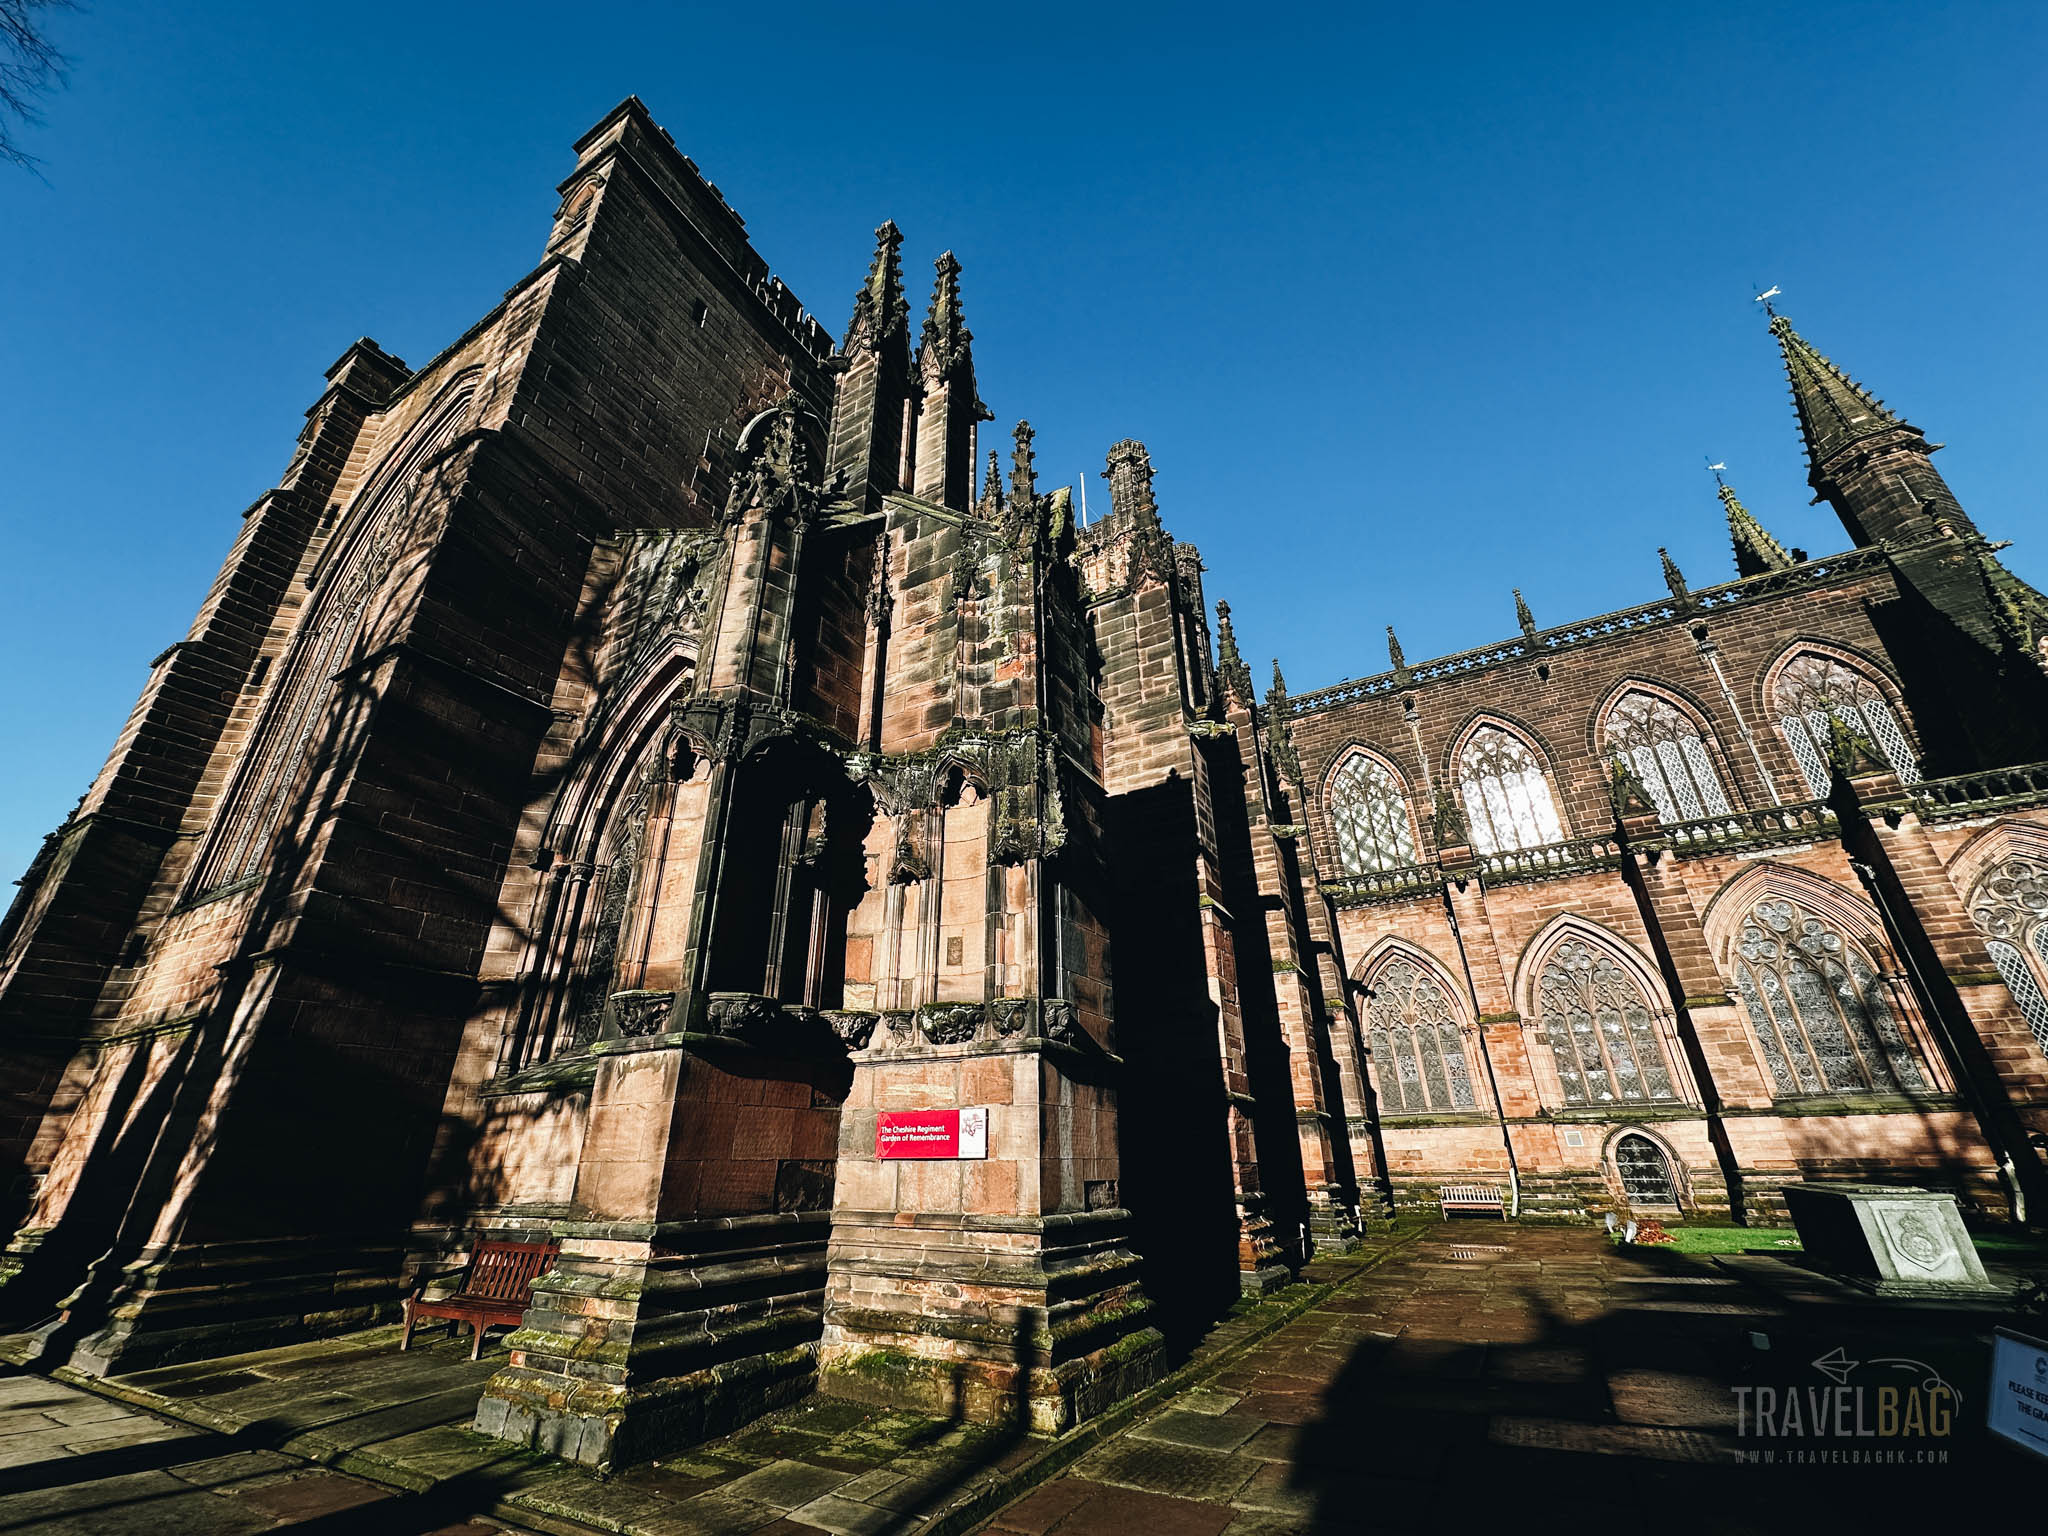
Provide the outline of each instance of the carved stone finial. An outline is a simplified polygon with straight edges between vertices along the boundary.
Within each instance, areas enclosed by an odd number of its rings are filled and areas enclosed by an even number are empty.
[[[1394,628],[1390,623],[1386,628],[1388,650],[1392,668],[1399,680],[1406,683],[1410,675],[1403,650]]]
[[[1013,432],[1014,444],[1010,497],[1013,507],[1020,505],[1028,508],[1036,503],[1035,466],[1033,452],[1034,433],[1028,421],[1020,421]]]
[[[919,369],[928,386],[943,382],[962,383],[973,392],[972,337],[962,318],[958,280],[961,266],[950,250],[937,258],[934,292],[922,328],[918,350]]]
[[[1291,734],[1291,713],[1284,676],[1277,658],[1273,661],[1273,680],[1266,700],[1266,724],[1268,748],[1276,769],[1283,779],[1298,785],[1303,781],[1303,773]]]
[[[877,244],[869,272],[857,296],[842,349],[849,353],[863,347],[879,349],[886,340],[900,335],[907,346],[909,307],[903,293],[900,265],[901,230],[890,219],[876,229]]]
[[[1666,549],[1659,547],[1659,552],[1664,578],[1675,602],[1682,608],[1691,608],[1692,598],[1682,573]]]
[[[1537,632],[1537,627],[1531,610],[1519,588],[1513,589],[1518,623],[1524,637],[1533,639]]]
[[[1436,794],[1434,808],[1434,832],[1436,845],[1439,853],[1448,848],[1469,846],[1469,835],[1464,812],[1447,788],[1439,788]]]
[[[1630,762],[1623,757],[1615,757],[1610,764],[1609,793],[1617,818],[1624,820],[1645,815],[1658,816],[1660,812],[1646,785]]]
[[[738,523],[750,510],[761,509],[772,515],[808,520],[819,508],[823,493],[812,472],[809,448],[799,420],[805,408],[794,392],[785,395],[765,418],[752,427],[747,444],[748,457],[733,476],[723,511],[727,524]]]
[[[1003,499],[1000,479],[999,456],[994,448],[989,451],[985,479],[978,510],[983,517],[993,520],[999,516]]]
[[[1829,738],[1827,751],[1830,764],[1846,777],[1850,779],[1893,771],[1880,755],[1869,733],[1860,727],[1851,725],[1838,714],[1830,713],[1828,717]]]

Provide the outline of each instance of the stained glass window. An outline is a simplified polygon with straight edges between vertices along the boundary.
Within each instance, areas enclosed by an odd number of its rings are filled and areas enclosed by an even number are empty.
[[[1744,922],[1736,946],[1734,985],[1749,1015],[1778,1096],[1924,1089],[1926,1081],[1895,1017],[1881,979],[1867,958],[1832,925],[1781,896],[1760,900]]]
[[[1649,1001],[1633,977],[1613,956],[1582,939],[1568,937],[1555,946],[1540,972],[1537,990],[1538,1015],[1552,1052],[1567,1106],[1676,1102],[1678,1096],[1659,1041]]]
[[[1782,732],[1815,798],[1826,796],[1832,779],[1828,756],[1831,718],[1837,718],[1849,729],[1872,740],[1903,783],[1914,783],[1922,776],[1894,711],[1871,679],[1830,657],[1811,651],[1796,656],[1779,674],[1772,701]]]
[[[1327,805],[1337,842],[1339,865],[1346,875],[1415,865],[1417,856],[1407,803],[1399,777],[1382,761],[1356,751],[1343,762],[1332,777]]]
[[[1968,903],[1975,926],[1985,935],[1989,951],[2037,1042],[2048,1052],[2048,932],[2048,861],[2024,855],[2012,855],[1996,863],[1978,879]]]
[[[1639,690],[1627,693],[1610,709],[1605,726],[1605,746],[1610,759],[1631,769],[1646,787],[1664,822],[1686,821],[1729,813],[1731,806],[1694,721],[1664,698]]]
[[[1428,971],[1411,959],[1395,955],[1378,968],[1370,983],[1367,1031],[1382,1107],[1391,1113],[1465,1110],[1475,1107],[1474,1090],[1457,1018],[1445,989]]]
[[[1615,1145],[1614,1159],[1624,1192],[1631,1206],[1673,1207],[1677,1203],[1672,1175],[1668,1160],[1661,1149],[1647,1137],[1632,1133],[1620,1138]]]
[[[1498,726],[1484,726],[1473,733],[1459,756],[1460,789],[1473,848],[1482,853],[1538,847],[1563,841],[1565,836],[1547,782],[1532,750],[1524,741]]]

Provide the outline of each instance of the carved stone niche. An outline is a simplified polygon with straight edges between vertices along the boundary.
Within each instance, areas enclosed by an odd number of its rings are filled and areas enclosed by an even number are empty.
[[[607,1004],[612,1029],[618,1037],[632,1039],[643,1038],[662,1033],[674,1027],[672,1020],[676,995],[673,991],[628,990],[611,994]]]
[[[973,1040],[979,1032],[986,1010],[985,1004],[979,1002],[928,1003],[917,1010],[919,1024],[924,1037],[934,1045],[960,1044]]]

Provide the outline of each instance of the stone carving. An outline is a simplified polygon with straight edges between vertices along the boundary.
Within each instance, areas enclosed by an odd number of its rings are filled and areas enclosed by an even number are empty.
[[[668,1025],[675,998],[674,992],[636,990],[613,993],[609,1000],[613,1024],[619,1036],[626,1038],[642,1038],[663,1032]]]
[[[737,524],[755,509],[792,523],[807,523],[814,518],[825,498],[825,489],[816,481],[800,417],[810,414],[793,392],[749,426],[742,440],[742,451],[751,455],[734,474],[724,508],[724,520],[729,525]]]
[[[704,1021],[706,1033],[738,1040],[757,1039],[783,1017],[782,1005],[773,999],[753,993],[715,992],[709,995],[705,1005]]]
[[[1034,1010],[1033,1000],[1028,998],[1004,998],[991,1001],[987,1007],[994,1032],[998,1037],[1011,1038],[1024,1033],[1030,1024]]]
[[[1042,1038],[1052,1043],[1078,1047],[1086,1038],[1079,1025],[1074,1003],[1069,999],[1052,998],[1041,1001],[1040,1008]]]
[[[881,1017],[872,1011],[842,1010],[823,1010],[821,1014],[839,1040],[850,1050],[866,1049]]]
[[[905,813],[900,820],[888,878],[891,884],[906,884],[924,881],[931,877],[931,866],[923,851],[914,826],[915,813]]]
[[[918,1010],[918,1019],[925,1038],[934,1045],[960,1044],[972,1040],[978,1033],[985,1011],[984,1004],[977,1002],[927,1004]]]
[[[901,1046],[912,1042],[914,1026],[914,1014],[908,1010],[884,1010],[879,1014],[888,1031],[890,1046]]]

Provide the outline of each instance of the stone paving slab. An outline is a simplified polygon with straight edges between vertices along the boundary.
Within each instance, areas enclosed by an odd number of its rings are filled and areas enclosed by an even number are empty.
[[[1023,1488],[1092,1450],[1107,1448],[1097,1506],[1126,1512],[1145,1529],[1205,1529],[1215,1522],[1203,1511],[1192,1525],[1168,1521],[1171,1510],[1191,1501],[1140,1486],[1153,1482],[1225,1497],[1252,1486],[1260,1511],[1283,1507],[1270,1456],[1237,1452],[1260,1433],[1261,1421],[1233,1417],[1243,1394],[1195,1384],[1415,1235],[1403,1228],[1366,1255],[1309,1266],[1304,1283],[1233,1309],[1171,1381],[1059,1438],[1028,1435],[1018,1427],[970,1425],[817,1396],[723,1438],[604,1479],[472,1433],[467,1426],[482,1384],[503,1359],[497,1350],[472,1364],[465,1343],[427,1335],[401,1355],[394,1328],[107,1379],[0,1377],[0,1480],[10,1453],[41,1472],[44,1483],[74,1479],[94,1488],[130,1476],[150,1485],[136,1507],[173,1500],[193,1532],[312,1528],[324,1536],[410,1535],[478,1515],[513,1529],[574,1536],[676,1536],[760,1532],[775,1536],[959,1536]],[[1311,1339],[1280,1357],[1278,1379],[1304,1401],[1344,1368],[1346,1340]],[[1128,1442],[1116,1434],[1179,1392],[1184,1398]],[[92,1524],[23,1527],[84,1536]],[[94,1443],[121,1447],[107,1457],[90,1456]]]

